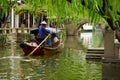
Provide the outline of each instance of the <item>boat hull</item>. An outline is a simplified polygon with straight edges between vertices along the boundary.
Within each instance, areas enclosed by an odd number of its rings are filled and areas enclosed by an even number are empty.
[[[35,50],[32,55],[34,56],[38,55],[42,56],[40,55],[49,55],[60,52],[61,51],[60,48],[60,43],[58,44],[54,47],[40,47]],[[22,49],[24,53],[25,56],[26,54],[26,56],[30,54],[36,47],[35,46],[31,46],[24,42],[20,44],[20,46]]]

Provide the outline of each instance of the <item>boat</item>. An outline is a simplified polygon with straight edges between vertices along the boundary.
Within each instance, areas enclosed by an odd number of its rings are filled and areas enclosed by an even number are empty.
[[[33,53],[32,56],[36,56],[40,55],[38,56],[45,55],[49,55],[53,54],[58,53],[61,51],[61,43],[59,41],[55,43],[54,44],[52,47],[48,46],[41,46],[36,49]],[[20,47],[21,47],[23,51],[25,56],[29,55],[37,46],[32,44],[36,44],[37,43],[29,42],[22,42],[21,44],[20,42]]]
[[[20,43],[20,46],[25,54],[23,55],[31,55],[32,50],[33,52],[32,55],[48,55],[58,52],[60,52],[61,44],[61,43],[57,37],[53,37],[52,40],[52,46],[44,45],[45,46],[41,45],[39,48],[38,45],[39,47],[37,39],[37,37],[34,42],[32,40],[30,41]],[[35,28],[31,30],[30,33],[30,34],[34,34],[34,37],[38,36],[38,32],[39,32],[38,28]],[[47,28],[54,34],[55,34],[59,32],[60,31],[56,31],[58,30],[51,28]],[[34,49],[36,51],[33,51]]]

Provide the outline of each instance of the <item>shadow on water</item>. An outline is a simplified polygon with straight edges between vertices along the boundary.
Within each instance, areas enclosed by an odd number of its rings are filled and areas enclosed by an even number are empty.
[[[66,49],[67,48],[68,48],[80,50],[84,50],[85,48],[83,44],[82,45],[82,41],[79,40],[81,39],[77,36],[67,36],[64,44]]]
[[[109,62],[111,63],[107,62],[108,63],[104,62],[102,65],[102,75],[103,79],[101,80],[120,80],[120,62],[118,61],[119,62],[116,61],[114,62]]]
[[[102,80],[102,75],[102,71],[109,70],[117,67],[118,68],[120,67],[117,65],[112,65],[112,67],[108,64],[104,64],[104,65],[100,62],[90,61],[86,61],[85,57],[86,53],[84,52],[84,48],[89,47],[99,47],[103,46],[103,42],[102,44],[101,41],[102,39],[99,37],[94,37],[97,35],[89,33],[90,36],[89,37],[87,32],[87,35],[81,34],[81,36],[79,37],[67,37],[65,42],[65,46],[62,51],[63,52],[59,53],[49,56],[45,56],[29,57],[23,56],[23,52],[21,48],[18,46],[19,44],[12,42],[11,45],[4,48],[0,48],[0,80]],[[107,74],[108,74],[107,71],[103,75],[106,78]],[[109,78],[112,73],[108,75]],[[110,79],[103,79],[105,80],[109,80]],[[117,71],[116,69],[114,72],[115,75],[115,71]],[[103,67],[106,66],[108,67]],[[118,76],[117,74],[116,76]],[[117,80],[116,78],[115,80]],[[97,41],[98,40],[100,41]]]

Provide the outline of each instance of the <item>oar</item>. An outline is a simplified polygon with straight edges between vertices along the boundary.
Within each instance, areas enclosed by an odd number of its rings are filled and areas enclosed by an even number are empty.
[[[50,35],[49,33],[48,35],[37,47],[29,54],[27,55],[30,56],[31,55],[43,44]]]

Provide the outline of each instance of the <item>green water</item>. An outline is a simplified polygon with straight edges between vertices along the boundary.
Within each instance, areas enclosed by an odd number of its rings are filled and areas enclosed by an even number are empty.
[[[102,76],[102,66],[101,62],[89,61],[88,62],[85,58],[86,53],[81,49],[75,49],[65,46],[67,47],[63,48],[61,53],[59,53],[49,56],[43,56],[31,57],[23,56],[23,52],[21,48],[15,43],[11,43],[11,45],[3,48],[0,48],[0,80],[100,80],[102,79],[101,74]],[[82,43],[79,43],[80,45],[80,47]]]

